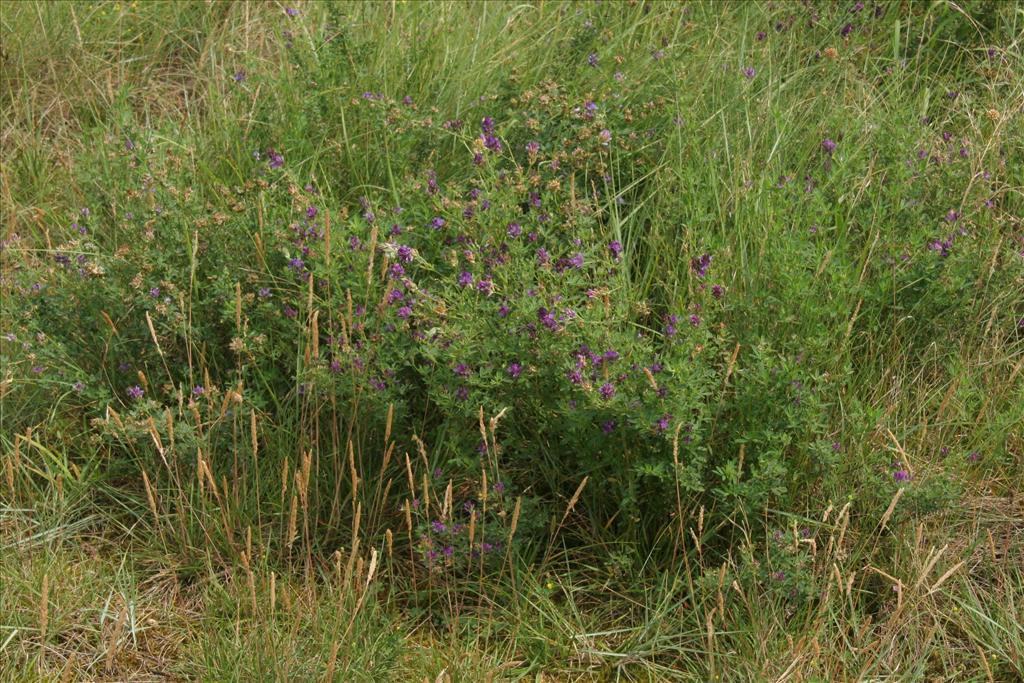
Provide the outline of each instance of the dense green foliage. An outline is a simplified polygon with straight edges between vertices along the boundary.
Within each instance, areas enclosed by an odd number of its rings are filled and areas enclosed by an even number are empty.
[[[1024,483],[1024,135],[1020,8],[1013,3],[304,3],[296,7],[219,3],[3,4],[3,120],[0,429],[9,510],[36,510],[61,527],[96,514],[118,526],[147,529],[149,564],[174,556],[174,574],[190,581],[256,563],[283,576],[336,571],[363,579],[368,548],[388,557],[389,605],[432,623],[474,630],[478,619],[450,606],[473,603],[529,567],[538,594],[551,595],[538,576],[580,563],[629,592],[686,567],[687,585],[663,586],[662,600],[736,610],[749,592],[810,620],[835,579],[818,546],[880,566],[899,565],[916,527],[954,512],[973,496],[1012,497]],[[892,586],[865,579],[860,615],[886,612]],[[254,664],[253,675],[309,678],[312,670],[271,671]],[[1020,651],[1005,655],[1005,674],[1024,672]],[[557,661],[558,651],[519,653],[532,662]],[[840,550],[848,524],[865,544]],[[485,642],[514,638],[492,622]],[[858,665],[843,662],[831,675],[856,676]],[[722,598],[726,568],[739,593]],[[374,611],[359,633],[384,629]]]

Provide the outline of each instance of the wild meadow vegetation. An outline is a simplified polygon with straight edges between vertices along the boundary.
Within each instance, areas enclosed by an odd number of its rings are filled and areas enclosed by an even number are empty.
[[[1024,681],[1024,12],[1018,2],[924,0],[844,2],[298,2],[4,2],[0,7],[0,239],[0,680],[177,681]]]

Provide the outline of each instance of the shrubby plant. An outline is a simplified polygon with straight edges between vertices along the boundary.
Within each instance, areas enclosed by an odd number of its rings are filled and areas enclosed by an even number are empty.
[[[477,487],[482,471],[536,503],[535,538],[542,541],[581,482],[592,528],[664,539],[666,509],[676,518],[701,506],[723,517],[794,505],[855,481],[867,488],[902,471],[873,436],[883,413],[845,408],[844,392],[878,373],[887,349],[902,345],[923,364],[937,341],[969,323],[979,286],[998,293],[987,325],[1010,344],[1018,342],[1019,229],[1000,222],[1012,200],[1004,176],[1020,149],[983,153],[981,138],[998,131],[999,111],[970,128],[958,121],[959,90],[919,112],[869,113],[854,123],[828,117],[774,142],[750,123],[765,120],[764,66],[723,64],[713,104],[671,92],[676,61],[661,47],[639,56],[602,51],[601,11],[578,21],[566,49],[580,64],[555,64],[544,79],[512,73],[465,108],[441,110],[421,89],[385,92],[350,73],[352,55],[370,60],[373,50],[335,6],[308,27],[325,42],[298,40],[294,30],[307,16],[290,14],[281,45],[282,75],[243,64],[226,79],[224,107],[250,107],[260,123],[207,160],[169,141],[176,129],[140,126],[127,114],[118,132],[92,132],[76,163],[82,206],[45,231],[46,248],[16,232],[6,237],[3,315],[12,322],[1,349],[18,401],[3,419],[14,433],[43,422],[56,405],[97,426],[87,436],[112,448],[114,471],[154,470],[160,448],[173,442],[182,463],[201,469],[192,452],[233,453],[249,417],[286,467],[324,449],[312,499],[335,519],[347,469],[381,462],[372,445],[392,432],[407,449],[414,435],[431,445],[430,466]],[[727,127],[747,123],[746,154],[778,153],[777,162],[757,174],[690,112],[713,105]],[[837,24],[850,44],[870,43],[879,29],[875,18]],[[831,73],[835,50],[804,55],[805,69]],[[272,97],[253,97],[273,78],[290,85]],[[313,152],[316,138],[337,142],[337,156]],[[500,429],[489,445],[485,423],[500,414]],[[978,63],[994,71],[1006,65],[988,52]],[[921,488],[923,510],[944,498]],[[822,31],[817,13],[804,31]],[[894,482],[918,490],[918,477]],[[881,80],[901,78],[891,65]],[[295,88],[300,77],[319,85]]]
[[[5,3],[0,27],[0,529],[0,679],[482,680],[520,678],[729,680],[1020,679],[1021,521],[1024,317],[1020,9],[1007,2],[597,3],[182,3]]]

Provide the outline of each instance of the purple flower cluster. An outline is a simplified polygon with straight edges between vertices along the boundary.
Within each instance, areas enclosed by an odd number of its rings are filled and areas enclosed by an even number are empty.
[[[709,254],[705,253],[698,257],[691,259],[691,268],[698,278],[703,278],[706,276],[711,263],[712,258]]]
[[[266,150],[270,169],[280,169],[284,164],[284,159],[283,155],[272,148]]]
[[[944,239],[936,239],[929,243],[928,248],[933,251],[937,252],[939,256],[944,258],[948,256],[953,245],[953,237],[948,237]]]
[[[609,243],[608,247],[614,261],[620,261],[623,248],[621,242],[614,240]]]
[[[498,153],[502,151],[502,145],[495,133],[494,122],[491,117],[486,117],[482,120],[481,127],[482,132],[481,135],[485,148],[493,152]]]

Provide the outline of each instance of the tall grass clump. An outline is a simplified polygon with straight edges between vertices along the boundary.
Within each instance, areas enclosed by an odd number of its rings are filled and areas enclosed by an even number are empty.
[[[495,680],[528,676],[612,680],[1012,680],[1023,675],[1021,590],[1024,387],[1024,175],[1022,13],[1011,3],[295,3],[3,3],[2,10],[0,248],[0,477],[0,670],[16,678],[146,677],[311,680]]]

